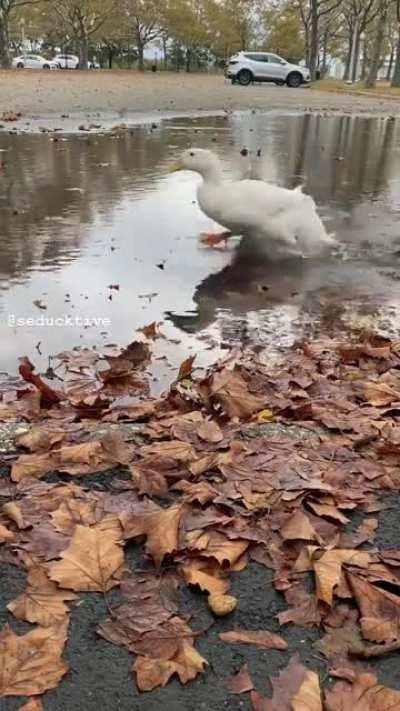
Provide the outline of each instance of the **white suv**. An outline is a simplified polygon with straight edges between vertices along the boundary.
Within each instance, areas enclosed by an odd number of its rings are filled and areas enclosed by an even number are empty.
[[[310,82],[310,73],[308,68],[288,63],[287,61],[274,54],[263,52],[239,52],[231,57],[227,65],[225,75],[227,78],[231,79],[232,83],[238,82],[242,85],[247,85],[254,81],[261,81],[272,82],[278,85],[282,85],[286,84],[290,87],[295,88],[299,87],[301,84]]]

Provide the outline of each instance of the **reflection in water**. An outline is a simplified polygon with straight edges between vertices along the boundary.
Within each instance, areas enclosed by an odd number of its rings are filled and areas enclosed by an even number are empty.
[[[181,345],[174,345],[175,358],[184,357],[190,348],[205,351],[210,347],[204,328],[218,339],[247,341],[257,331],[261,341],[291,339],[313,324],[337,323],[349,307],[372,314],[398,307],[396,275],[400,234],[398,224],[400,173],[398,122],[390,120],[352,117],[290,116],[257,113],[164,122],[155,131],[143,126],[109,135],[0,135],[0,214],[1,236],[0,263],[0,336],[4,342],[2,368],[14,369],[16,356],[26,353],[43,365],[48,354],[79,343],[128,342],[139,325],[169,316],[163,330]],[[167,164],[189,144],[215,149],[228,167],[234,170],[242,147],[247,147],[264,178],[291,188],[301,183],[315,199],[328,226],[345,245],[345,257],[320,260],[292,260],[272,265],[255,257],[251,243],[245,242],[233,251],[208,251],[198,247],[197,233],[212,226],[195,205],[196,176],[188,173],[168,177]],[[110,321],[103,326],[9,326],[10,318],[64,317],[78,315]],[[41,312],[34,303],[39,299],[47,308]],[[108,287],[119,284],[119,292]]]

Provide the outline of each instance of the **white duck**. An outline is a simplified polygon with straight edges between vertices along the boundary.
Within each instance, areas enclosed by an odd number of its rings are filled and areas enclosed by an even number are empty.
[[[203,212],[228,230],[219,234],[208,236],[208,244],[215,244],[226,239],[232,235],[248,235],[267,240],[267,250],[277,253],[307,256],[316,255],[328,247],[336,246],[336,240],[327,233],[321,220],[317,213],[315,203],[311,196],[306,195],[298,188],[291,190],[270,184],[261,180],[247,179],[229,181],[224,179],[220,160],[215,154],[207,150],[192,148],[185,151],[180,161],[171,167],[171,171],[180,170],[191,170],[199,173],[203,179],[197,190],[198,203]]]

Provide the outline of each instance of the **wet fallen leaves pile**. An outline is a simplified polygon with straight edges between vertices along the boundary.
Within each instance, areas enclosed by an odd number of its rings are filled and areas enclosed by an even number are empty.
[[[26,589],[7,606],[14,617],[32,623],[32,630],[20,636],[9,626],[0,632],[0,696],[38,696],[58,685],[69,671],[65,659],[70,609],[80,603],[80,594],[92,591],[103,594],[109,616],[98,620],[97,635],[132,652],[132,671],[140,692],[164,686],[175,674],[183,684],[211,671],[196,647],[196,639],[209,633],[179,608],[179,589],[186,585],[201,590],[213,615],[231,616],[241,604],[230,592],[231,578],[253,561],[269,568],[273,585],[286,601],[286,609],[279,613],[280,635],[268,629],[252,630],[235,627],[219,635],[224,644],[248,644],[262,649],[287,650],[287,625],[317,626],[322,634],[313,651],[326,659],[327,675],[337,678],[333,685],[322,684],[317,672],[304,666],[296,655],[272,683],[272,698],[255,689],[247,664],[230,680],[226,692],[249,694],[254,711],[380,711],[400,708],[400,691],[382,686],[368,666],[368,660],[400,649],[400,549],[377,549],[373,542],[386,495],[400,487],[400,343],[369,335],[356,344],[327,340],[301,344],[288,353],[284,366],[265,367],[254,354],[232,354],[203,377],[195,377],[193,357],[184,362],[169,392],[158,399],[150,398],[146,370],[152,354],[146,342],[136,342],[124,349],[76,350],[58,355],[57,366],[42,379],[27,359],[20,359],[20,377],[0,379],[0,420],[18,419],[31,424],[18,438],[21,454],[7,457],[0,485],[0,561],[22,567],[26,572]],[[147,567],[128,566],[125,548],[133,541],[142,544]],[[117,423],[141,422],[140,432],[127,442]],[[109,487],[95,486],[88,475],[107,471]],[[121,598],[117,606],[110,604],[110,591],[118,586]],[[41,709],[40,699],[31,699],[23,709]]]

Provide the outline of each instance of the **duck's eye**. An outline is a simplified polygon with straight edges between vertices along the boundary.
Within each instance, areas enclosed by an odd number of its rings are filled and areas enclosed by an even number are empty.
[[[192,150],[190,153],[191,158],[192,157],[196,156],[195,155],[195,154]]]

